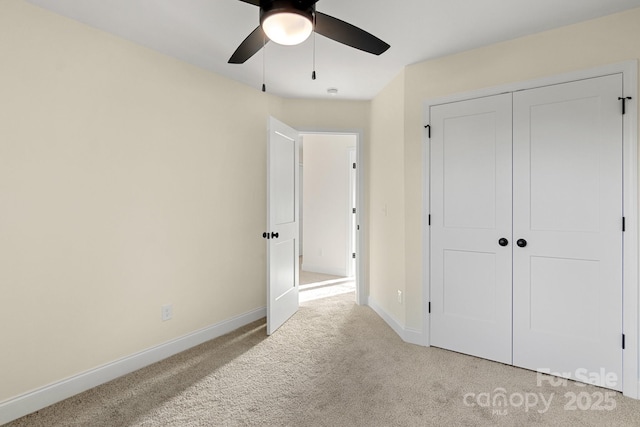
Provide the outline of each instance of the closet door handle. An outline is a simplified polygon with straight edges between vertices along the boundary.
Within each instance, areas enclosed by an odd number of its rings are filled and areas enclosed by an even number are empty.
[[[499,245],[503,247],[507,246],[509,242],[508,243],[508,239],[504,238],[500,238],[498,242]]]
[[[516,243],[519,247],[523,248],[527,246],[527,241],[524,239],[518,239]]]
[[[272,240],[273,238],[277,238],[275,239],[279,238],[279,233],[277,232],[273,233],[275,232],[272,232],[271,235]]]

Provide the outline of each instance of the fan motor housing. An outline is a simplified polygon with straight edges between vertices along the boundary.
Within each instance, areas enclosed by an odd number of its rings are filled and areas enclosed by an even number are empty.
[[[310,2],[295,0],[264,0],[260,2],[260,24],[262,24],[266,18],[272,15],[280,13],[294,13],[303,16],[313,23],[314,21],[313,17],[315,12],[315,2]],[[309,3],[313,3],[310,6]]]

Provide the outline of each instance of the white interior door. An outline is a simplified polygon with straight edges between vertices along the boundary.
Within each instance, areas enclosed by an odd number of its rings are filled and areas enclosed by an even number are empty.
[[[431,133],[431,272],[431,345],[506,363],[512,363],[512,299],[511,184],[512,98],[511,93],[432,107],[430,113]]]
[[[513,300],[514,306],[513,361],[515,365],[535,370],[544,369],[568,377],[575,377],[578,369],[591,373],[600,373],[602,368],[618,377],[617,385],[600,383],[599,385],[622,390],[622,117],[619,97],[622,93],[622,75],[608,76],[518,92],[514,96],[514,239],[523,241],[514,247],[514,281]]]
[[[273,118],[269,118],[268,126],[267,211],[267,231],[266,236],[268,240],[267,261],[267,334],[272,334],[276,330],[298,310],[299,252],[299,150],[300,138],[298,132]]]

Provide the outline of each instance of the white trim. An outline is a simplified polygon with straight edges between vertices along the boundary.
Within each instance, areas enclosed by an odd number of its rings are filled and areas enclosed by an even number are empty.
[[[590,69],[571,72],[539,79],[502,85],[448,96],[429,99],[423,103],[424,125],[430,124],[429,112],[431,106],[529,89],[614,74],[622,73],[623,79],[624,96],[632,96],[631,100],[627,102],[623,133],[624,155],[624,214],[626,218],[627,229],[624,235],[623,283],[623,321],[626,338],[626,348],[623,354],[623,394],[628,397],[640,399],[639,369],[640,357],[640,327],[639,323],[640,293],[638,282],[638,241],[639,237],[638,198],[638,75],[638,60],[624,62],[606,65]],[[430,321],[427,309],[429,298],[429,228],[428,224],[429,204],[429,140],[425,131],[423,149],[423,272],[423,312],[422,339],[425,345],[429,344]]]
[[[356,133],[357,137],[356,161],[357,165],[356,170],[356,222],[357,226],[356,235],[356,301],[358,305],[365,305],[368,298],[368,285],[367,280],[368,276],[365,276],[365,265],[363,260],[368,258],[368,244],[364,243],[368,241],[368,234],[367,215],[365,215],[365,173],[364,150],[363,133],[360,131]]]
[[[367,305],[382,318],[393,331],[405,342],[418,345],[424,345],[424,343],[421,331],[405,328],[391,315],[386,312],[372,297],[369,297]]]
[[[357,165],[356,172],[356,223],[360,227],[356,234],[356,272],[355,276],[356,290],[356,303],[359,305],[366,305],[368,293],[364,273],[364,266],[362,261],[368,255],[365,253],[364,233],[367,229],[366,218],[364,214],[365,205],[364,200],[364,194],[365,190],[364,177],[363,131],[358,129],[355,130],[351,129],[342,130],[328,129],[324,130],[315,128],[302,128],[297,130],[302,136],[306,134],[335,135],[354,135],[356,138],[356,161]]]
[[[404,329],[401,325],[393,316],[389,314],[369,295],[367,304],[372,310],[378,314],[399,337],[404,340]]]
[[[569,72],[537,79],[505,84],[476,90],[439,97],[431,98],[423,102],[425,116],[425,124],[428,124],[429,116],[427,107],[443,104],[451,103],[466,100],[537,88],[608,75],[631,72],[633,68],[637,69],[637,60],[632,60],[623,62],[605,65],[589,69]],[[625,89],[627,83],[625,79]]]
[[[302,153],[300,153],[300,162],[298,167],[299,173],[299,189],[298,193],[299,205],[299,237],[298,242],[299,250],[298,257],[304,257],[303,248],[304,233],[303,232],[304,226],[303,221],[304,215],[303,206],[304,202],[303,198],[304,194],[304,167],[302,161]],[[301,137],[300,149],[302,152],[303,142]]]
[[[353,204],[357,194],[357,166],[354,173],[353,163],[357,163],[357,147],[347,149],[347,165],[349,186],[348,197],[347,226],[349,234],[347,241],[347,265],[346,269],[348,277],[356,277],[356,263],[352,257],[354,252],[356,252],[357,227],[354,223],[352,208],[356,208],[356,214],[357,212],[357,200],[355,200],[356,207]]]
[[[638,125],[638,61],[631,61],[620,66],[623,76],[623,96],[633,97],[626,104],[626,112],[623,130],[624,169],[623,183],[624,191],[623,196],[624,214],[627,226],[623,241],[623,326],[626,339],[626,348],[623,354],[623,395],[640,400],[640,390],[638,386],[639,372],[639,313],[640,307],[638,299],[639,295],[638,274],[638,227],[639,223],[638,212],[638,137],[637,133]]]
[[[429,224],[430,206],[430,141],[429,134],[430,130],[424,129],[423,134],[422,157],[423,161],[422,174],[423,181],[422,201],[423,221],[422,240],[423,256],[422,269],[423,297],[422,311],[423,315],[422,336],[422,341],[424,346],[430,346],[430,315],[428,307],[431,299],[429,282],[430,266],[430,228]],[[427,120],[424,122],[428,124],[429,116],[427,113]],[[425,107],[428,113],[430,107]]]
[[[235,330],[266,316],[266,308],[263,307],[202,329],[181,337],[131,355],[40,388],[0,403],[0,425],[4,424],[58,402],[122,376],[133,372],[174,355]]]
[[[429,346],[425,342],[423,337],[421,331],[415,329],[405,328],[404,333],[402,337],[405,342],[412,344],[423,346]]]

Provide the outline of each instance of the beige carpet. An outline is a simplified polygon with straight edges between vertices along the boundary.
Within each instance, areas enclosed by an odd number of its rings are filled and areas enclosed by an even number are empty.
[[[532,425],[593,426],[640,426],[640,403],[615,393],[607,403],[594,404],[606,390],[589,386],[536,384],[536,373],[442,350],[405,344],[370,308],[353,305],[353,293],[303,303],[299,312],[271,337],[266,338],[264,321],[260,321],[159,363],[84,393],[9,424],[13,427],[92,426],[225,426],[250,425],[273,426],[526,426]],[[506,397],[505,405],[492,404],[493,398],[502,392]],[[551,402],[547,411],[541,401],[533,407],[533,395]],[[580,396],[580,407],[571,404],[570,393]]]
[[[327,274],[305,271],[301,269],[299,275],[299,282],[300,286],[335,280],[346,279],[345,277],[329,275]]]
[[[336,276],[319,273],[305,271],[300,268],[299,279],[299,301],[302,303],[346,293],[352,293],[355,302],[355,278],[351,277],[346,277]],[[299,263],[302,264],[302,256]]]

